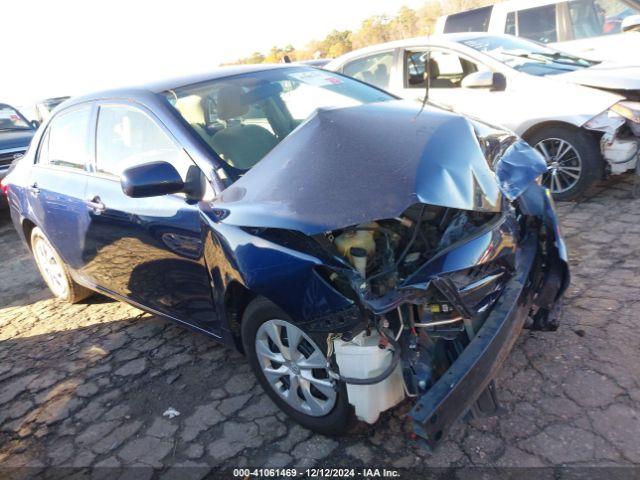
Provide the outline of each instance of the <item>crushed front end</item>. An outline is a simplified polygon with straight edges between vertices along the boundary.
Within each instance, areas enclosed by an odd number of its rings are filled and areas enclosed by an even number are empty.
[[[607,164],[607,173],[614,175],[633,170],[640,176],[640,171],[638,159],[640,155],[640,102],[625,100],[615,104],[590,120],[584,125],[586,129],[601,133],[600,140],[600,146],[602,155]]]
[[[546,331],[557,328],[557,304],[569,281],[567,258],[549,191],[539,184],[547,164],[536,151],[509,133],[446,112],[428,109],[421,116],[411,104],[381,104],[318,112],[236,184],[217,203],[226,224],[240,226],[247,237],[239,240],[236,256],[246,288],[266,297],[286,311],[299,327],[327,344],[327,370],[336,387],[345,382],[349,401],[360,419],[373,424],[381,413],[409,397],[415,403],[411,413],[415,433],[434,447],[455,421],[471,409],[489,411],[494,403],[491,382],[523,326]]]
[[[348,385],[349,396],[358,416],[365,421],[374,422],[380,412],[406,397],[414,397],[415,404],[410,414],[415,432],[433,447],[445,435],[451,424],[471,409],[487,413],[496,406],[492,380],[523,327],[554,331],[557,327],[557,303],[568,283],[567,259],[549,191],[533,183],[513,202],[505,200],[501,213],[483,213],[422,205],[413,206],[399,218],[368,223],[334,233],[321,241],[333,246],[354,268],[337,274],[335,270],[328,277],[337,290],[356,298],[367,321],[351,331],[334,336],[336,370]],[[356,356],[357,345],[367,345],[367,337],[373,337],[381,351],[400,349],[396,369],[393,364],[394,356],[389,352],[386,364],[388,376],[374,383],[352,382],[344,372],[357,372],[362,379],[362,363],[376,365],[369,377],[379,377],[383,368],[377,358],[381,353],[373,351],[374,357]],[[380,400],[371,404],[372,393]],[[404,392],[399,394],[397,385],[402,385]],[[348,345],[353,347],[343,355]]]

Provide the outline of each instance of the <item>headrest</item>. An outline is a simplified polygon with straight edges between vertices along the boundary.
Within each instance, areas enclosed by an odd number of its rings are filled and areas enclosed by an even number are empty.
[[[217,113],[219,117],[224,120],[228,120],[245,115],[249,109],[249,105],[245,102],[244,95],[244,91],[240,86],[234,85],[225,85],[218,91],[216,99]]]
[[[223,120],[227,120],[239,117],[247,113],[250,105],[254,103],[276,95],[283,91],[282,86],[278,83],[269,83],[265,82],[258,85],[246,92],[240,86],[234,85],[224,85],[218,92],[216,99],[218,116]]]
[[[436,78],[440,75],[439,68],[437,61],[430,59],[428,66],[428,74],[431,79],[432,80]]]
[[[198,124],[205,125],[205,115],[201,97],[197,95],[189,95],[185,97],[178,98],[175,104],[175,108],[180,112],[185,120],[190,124]]]

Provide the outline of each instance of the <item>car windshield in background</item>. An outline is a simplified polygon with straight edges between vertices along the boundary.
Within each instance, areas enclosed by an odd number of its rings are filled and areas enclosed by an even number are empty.
[[[469,47],[486,54],[519,71],[533,75],[540,76],[559,74],[590,67],[597,63],[559,51],[551,49],[530,41],[515,37],[482,36],[464,40],[460,42]]]
[[[5,105],[6,106],[0,106],[0,131],[5,130],[29,130],[33,128],[26,120],[22,115],[13,108]]]
[[[204,141],[229,165],[240,173],[252,167],[318,108],[339,108],[395,99],[387,93],[352,79],[331,72],[303,67],[270,69],[269,70],[229,77],[165,92],[165,96]]]

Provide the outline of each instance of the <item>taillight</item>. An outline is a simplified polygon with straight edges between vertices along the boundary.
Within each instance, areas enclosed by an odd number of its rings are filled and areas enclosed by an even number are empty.
[[[6,177],[1,180],[0,181],[0,190],[2,193],[2,194],[6,196],[7,194],[9,182],[8,184],[8,177]]]

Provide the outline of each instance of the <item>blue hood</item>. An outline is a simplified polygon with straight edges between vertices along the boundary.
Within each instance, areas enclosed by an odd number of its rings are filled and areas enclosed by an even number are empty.
[[[213,207],[221,210],[225,223],[237,226],[280,228],[297,230],[310,235],[370,221],[397,217],[414,204],[421,203],[458,209],[497,212],[502,208],[501,186],[511,185],[506,197],[512,199],[519,186],[499,179],[494,172],[491,157],[500,157],[507,152],[522,153],[522,149],[508,148],[520,142],[512,135],[492,130],[496,146],[492,147],[481,137],[474,123],[459,115],[430,107],[420,113],[414,102],[392,101],[338,109],[318,110],[240,179],[222,193],[214,202]],[[512,177],[511,166],[521,164],[529,171],[533,162],[533,175],[520,175],[517,183],[528,183],[545,169],[543,159],[535,154],[521,162],[513,162],[500,174]]]

